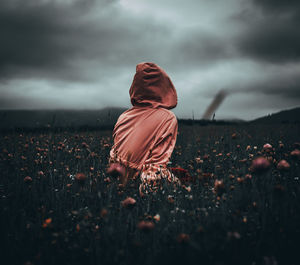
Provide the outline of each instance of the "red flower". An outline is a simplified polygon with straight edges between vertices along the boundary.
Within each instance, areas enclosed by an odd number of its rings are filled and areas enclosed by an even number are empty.
[[[89,146],[86,142],[82,142],[82,147],[84,148],[88,148]]]
[[[107,209],[103,208],[100,213],[101,218],[105,218],[106,217],[108,213]]]
[[[250,169],[252,172],[261,173],[267,171],[270,167],[270,163],[266,158],[262,157],[260,157],[256,158],[256,159],[252,161],[252,165],[251,165]]]
[[[118,163],[112,163],[107,170],[107,173],[111,175],[113,177],[121,177],[121,178],[125,176],[126,172],[125,167]]]
[[[193,177],[189,174],[188,170],[184,169],[180,167],[176,167],[178,168],[170,168],[171,172],[177,177],[179,178],[181,182],[195,182],[195,178]]]
[[[300,150],[296,149],[289,154],[294,158],[298,158],[299,160],[300,156]]]
[[[122,206],[125,208],[131,208],[136,204],[136,200],[131,197],[127,197],[126,199],[121,202]]]
[[[277,167],[278,170],[288,170],[290,168],[290,164],[285,160],[282,160],[278,162]]]
[[[182,233],[178,235],[177,238],[177,242],[180,243],[186,243],[190,240],[190,236],[188,234]]]
[[[265,145],[264,143],[263,150],[269,152],[267,151],[271,151],[273,147],[272,146],[271,144],[267,143]]]
[[[51,225],[52,221],[52,218],[47,218],[44,222],[42,226],[44,228],[45,228]]]
[[[30,176],[26,176],[24,179],[24,182],[27,183],[31,183],[32,182],[32,178]]]
[[[79,184],[83,185],[87,178],[87,176],[83,173],[78,173],[75,175],[75,179],[79,182]]]
[[[146,232],[148,232],[154,229],[155,225],[153,222],[149,221],[140,221],[137,226],[139,230]]]
[[[225,186],[223,180],[215,180],[214,187],[215,192],[220,195],[225,191]]]

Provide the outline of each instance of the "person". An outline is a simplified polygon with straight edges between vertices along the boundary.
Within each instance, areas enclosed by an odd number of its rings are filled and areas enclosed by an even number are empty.
[[[175,87],[169,77],[163,69],[154,63],[145,62],[139,63],[136,67],[136,72],[131,86],[129,92],[132,107],[121,114],[116,123],[113,132],[113,137],[114,143],[110,151],[110,163],[118,163],[126,168],[126,172],[125,183],[128,178],[135,179],[139,177],[141,181],[139,189],[141,195],[155,191],[161,186],[163,180],[173,183],[178,182],[176,178],[167,167],[176,142],[178,127],[177,117],[169,110],[176,107],[177,103],[177,95]]]

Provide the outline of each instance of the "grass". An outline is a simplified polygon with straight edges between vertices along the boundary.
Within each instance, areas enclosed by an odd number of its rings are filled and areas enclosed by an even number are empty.
[[[108,156],[112,142],[110,130],[91,131],[31,132],[21,132],[1,133],[0,156],[0,194],[1,240],[3,244],[2,264],[188,264],[299,264],[298,250],[300,231],[300,203],[299,157],[293,158],[290,153],[299,146],[299,124],[262,125],[190,126],[181,124],[179,128],[179,133],[171,161],[173,167],[182,167],[188,171],[194,181],[174,190],[173,186],[165,184],[160,192],[140,199],[137,191],[139,183],[130,181],[125,190],[120,189],[118,181],[106,174]],[[272,161],[268,171],[258,174],[249,170],[253,160],[261,155]],[[287,160],[291,167],[286,170],[277,170],[277,162],[283,159]],[[130,208],[123,207],[121,202],[128,197],[136,199],[136,204]],[[145,229],[137,225],[142,221],[147,221],[154,224],[153,228]],[[85,181],[80,182],[75,179],[76,173],[82,173],[87,177]],[[273,147],[270,151],[263,150],[264,143],[270,143]],[[215,186],[215,180],[221,180],[225,187]]]

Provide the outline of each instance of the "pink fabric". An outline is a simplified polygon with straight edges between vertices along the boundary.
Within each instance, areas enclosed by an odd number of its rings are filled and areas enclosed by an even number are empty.
[[[175,88],[167,74],[158,66],[152,63],[142,63],[137,65],[133,82],[130,89],[130,96],[133,107],[121,114],[114,128],[113,134],[114,144],[110,152],[110,160],[114,162],[118,162],[141,173],[142,179],[151,178],[155,178],[154,173],[158,171],[167,172],[166,175],[170,174],[166,167],[175,146],[178,126],[176,117],[169,109],[174,108],[177,104],[177,96]]]

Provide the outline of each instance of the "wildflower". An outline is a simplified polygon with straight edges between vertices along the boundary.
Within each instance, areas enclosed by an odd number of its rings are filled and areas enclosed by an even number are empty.
[[[186,185],[183,186],[186,191],[191,192],[191,186],[184,186]]]
[[[293,144],[294,148],[300,148],[300,143],[298,142],[296,142]]]
[[[161,221],[160,220],[160,215],[159,214],[155,214],[157,215],[153,216],[153,219],[157,222]]]
[[[265,172],[266,171],[270,168],[270,162],[265,158],[263,157],[260,157],[256,158],[256,159],[252,161],[252,165],[251,165],[250,169],[252,172],[261,173]]]
[[[251,180],[252,179],[252,175],[250,174],[246,174],[245,177],[246,180]]]
[[[126,199],[121,202],[121,205],[125,208],[131,208],[136,204],[136,200],[131,197],[127,197]]]
[[[300,159],[300,150],[299,149],[295,149],[295,150],[290,153],[290,154],[293,158],[297,158]]]
[[[44,228],[45,228],[51,225],[52,221],[52,218],[47,218],[44,222],[42,226]]]
[[[237,180],[238,183],[243,183],[244,182],[244,178],[240,177],[238,177]]]
[[[200,157],[196,157],[195,160],[197,164],[202,164],[203,162],[203,161]]]
[[[209,154],[208,156],[207,154],[203,156],[203,160],[208,160],[209,158]]]
[[[285,160],[282,160],[278,162],[277,167],[278,170],[288,170],[290,168],[290,164]]]
[[[88,148],[89,146],[86,142],[82,142],[82,147],[84,148]]]
[[[221,195],[225,190],[225,186],[223,180],[215,180],[214,186],[214,190],[217,194]]]
[[[24,179],[24,182],[27,183],[31,183],[32,182],[32,178],[30,176],[26,176]]]
[[[107,209],[103,208],[100,213],[101,218],[105,218],[106,217],[108,213]]]
[[[182,244],[185,243],[189,242],[190,238],[190,237],[189,235],[184,233],[180,233],[177,237],[177,242]]]
[[[233,238],[236,239],[240,239],[241,237],[241,236],[238,232],[234,231],[236,232],[228,232],[227,235],[229,239]]]
[[[140,221],[137,226],[139,230],[146,232],[148,232],[154,229],[155,225],[152,221]]]
[[[83,173],[77,173],[75,176],[75,178],[78,182],[79,184],[83,185],[87,178],[87,176]]]
[[[263,150],[267,152],[271,151],[273,147],[272,146],[271,144],[267,143],[263,145]]]
[[[169,203],[174,203],[175,201],[173,196],[169,195],[168,195],[167,199]]]
[[[111,163],[108,169],[107,168],[107,173],[111,175],[113,177],[124,177],[126,173],[125,167],[118,163]]]
[[[195,177],[194,179],[189,173],[188,170],[184,169],[180,167],[176,167],[178,168],[170,168],[171,172],[177,177],[178,177],[181,182],[193,182],[195,181]]]

